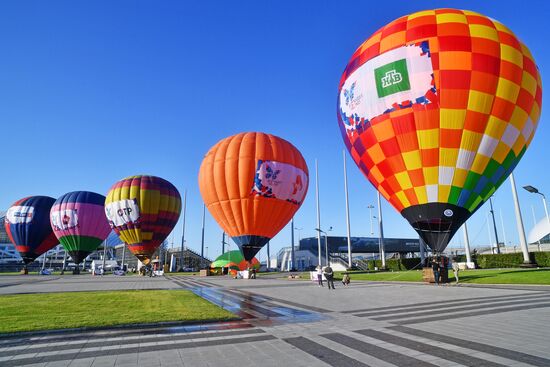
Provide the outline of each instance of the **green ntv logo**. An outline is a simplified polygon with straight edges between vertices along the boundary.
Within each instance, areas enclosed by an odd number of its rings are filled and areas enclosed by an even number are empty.
[[[378,68],[374,70],[377,92],[379,98],[385,97],[392,94],[403,91],[410,90],[410,85],[406,61],[406,59],[401,59]]]

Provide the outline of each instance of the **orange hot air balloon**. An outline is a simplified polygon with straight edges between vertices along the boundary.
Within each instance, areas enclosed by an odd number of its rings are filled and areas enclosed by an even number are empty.
[[[225,232],[229,234],[242,251],[246,261],[250,261],[259,250],[285,226],[302,204],[307,192],[309,179],[307,165],[300,152],[289,142],[273,135],[256,132],[249,132],[235,135],[222,140],[209,150],[201,165],[199,175],[199,185],[202,197],[209,211]]]

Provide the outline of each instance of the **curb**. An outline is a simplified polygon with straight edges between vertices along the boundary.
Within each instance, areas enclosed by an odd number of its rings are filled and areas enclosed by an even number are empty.
[[[86,327],[32,331],[25,331],[0,334],[0,340],[22,337],[28,337],[54,335],[59,335],[95,331],[105,331],[128,330],[151,329],[155,328],[193,326],[210,325],[210,324],[227,322],[242,321],[242,317],[234,317],[236,318],[224,319],[217,319],[202,321],[172,321],[151,323],[133,324],[125,324],[108,326],[94,327]]]

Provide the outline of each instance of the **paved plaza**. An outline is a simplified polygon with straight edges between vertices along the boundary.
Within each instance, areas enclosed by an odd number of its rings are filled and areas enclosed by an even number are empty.
[[[56,277],[0,276],[0,294],[93,290],[143,289],[188,289],[240,316],[240,321],[199,325],[169,325],[41,334],[29,334],[0,338],[0,366],[263,366],[441,366],[550,366],[550,287],[508,286],[439,286],[405,283],[354,282],[347,288],[338,283],[335,291],[321,288],[312,282],[263,277],[253,280],[238,280],[225,277],[207,277],[168,276],[152,278],[134,277],[94,276]]]

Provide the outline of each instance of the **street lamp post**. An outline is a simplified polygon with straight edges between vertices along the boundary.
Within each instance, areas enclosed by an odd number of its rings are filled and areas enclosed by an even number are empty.
[[[349,200],[348,189],[347,178],[346,159],[346,155],[345,150],[343,150],[344,174],[345,197],[346,211],[347,238],[348,252],[348,268],[352,268],[352,261],[351,240],[350,217],[349,208]]]
[[[270,243],[268,240],[266,248],[267,250],[267,263],[266,261],[267,266],[267,270],[269,273],[270,267]]]
[[[383,227],[382,215],[381,202],[381,197],[380,192],[377,193],[378,207],[378,211],[379,233],[379,251],[381,259],[381,264],[383,269],[387,268],[386,267],[385,250],[384,242]]]
[[[530,262],[529,254],[523,223],[519,201],[516,188],[514,176],[513,171],[510,176],[510,181],[514,203],[514,206],[516,218],[516,222],[520,244],[522,250],[524,261],[523,266],[529,267],[535,265]]]
[[[318,167],[318,163],[316,158],[315,163],[316,185],[316,198],[317,220],[317,224],[318,228],[320,228],[321,224],[320,217],[320,213],[319,192],[319,184]],[[322,265],[321,260],[321,233],[319,229],[317,239],[318,241],[318,265],[320,269]]]
[[[183,213],[182,232],[181,246],[180,259],[180,266],[179,271],[183,271],[184,265],[183,266],[184,258],[184,254],[185,234],[186,212],[186,204],[187,190],[184,190],[183,208],[182,209]]]
[[[471,258],[470,245],[468,231],[466,221],[463,225],[463,231],[465,248],[466,260],[468,264],[472,262]]]
[[[201,257],[204,258],[204,248],[205,230],[205,204],[203,204],[202,222],[202,226],[201,245]]]
[[[370,234],[372,235],[374,234],[373,229],[373,220],[372,209],[375,207],[371,204],[370,204],[366,207],[369,209],[370,227]]]
[[[295,250],[294,231],[294,217],[292,217],[291,222],[291,261],[292,265],[290,271],[295,271]]]
[[[493,226],[495,237],[496,246],[497,254],[500,254],[500,249],[497,230],[496,224],[493,207],[492,201],[492,197],[489,198],[490,206],[490,211],[492,218]]]
[[[546,203],[545,195],[536,188],[530,185],[523,186],[523,188],[531,193],[533,193],[541,195],[542,197],[544,207],[547,220],[549,226],[550,228],[550,218],[547,206],[547,201]]]
[[[314,229],[320,233],[318,234],[323,233],[325,237],[325,250],[326,262],[326,266],[328,266],[330,265],[328,249],[328,234],[324,231],[318,228],[316,228]],[[332,226],[331,226],[328,231],[330,231],[332,230]]]
[[[298,231],[298,244],[300,244],[301,238],[301,230],[303,230],[303,228],[294,227],[294,230]]]

